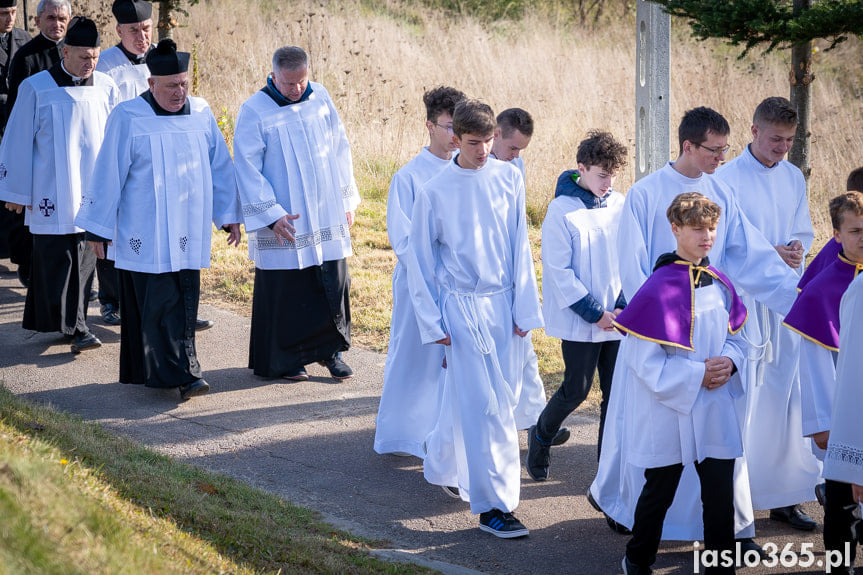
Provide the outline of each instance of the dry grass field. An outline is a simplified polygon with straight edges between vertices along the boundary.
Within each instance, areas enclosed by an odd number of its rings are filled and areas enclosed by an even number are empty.
[[[387,344],[390,304],[390,276],[394,263],[385,227],[386,193],[392,173],[426,143],[421,95],[427,88],[446,83],[487,101],[496,110],[518,105],[532,112],[538,127],[526,154],[528,200],[538,258],[539,227],[559,172],[574,166],[574,147],[589,129],[602,127],[633,145],[635,36],[634,10],[607,15],[598,25],[583,25],[561,12],[529,12],[521,20],[484,23],[472,18],[449,16],[414,3],[390,0],[300,1],[295,2],[210,0],[190,8],[174,35],[182,49],[194,50],[198,61],[197,92],[209,101],[229,137],[239,105],[264,84],[273,50],[284,44],[302,45],[311,55],[311,78],[324,84],[333,95],[352,144],[356,175],[364,199],[354,231],[355,254],[350,263],[353,280],[352,302],[356,345],[384,350]],[[725,114],[732,127],[730,157],[739,153],[747,144],[752,112],[759,101],[770,95],[787,95],[790,54],[786,51],[737,59],[739,51],[714,41],[700,43],[690,39],[688,25],[673,22],[671,64],[673,124],[688,108],[707,104]],[[817,52],[810,199],[819,247],[830,233],[825,203],[844,187],[846,173],[863,162],[863,44],[854,38],[831,52]],[[213,266],[205,275],[207,300],[250,313],[252,266],[242,250],[226,249],[220,236],[216,241]],[[535,339],[547,384],[556,380],[562,367],[557,342],[538,333]],[[624,193],[633,180],[634,168],[630,165],[623,169],[616,187]],[[115,42],[113,31],[106,31],[105,44]]]

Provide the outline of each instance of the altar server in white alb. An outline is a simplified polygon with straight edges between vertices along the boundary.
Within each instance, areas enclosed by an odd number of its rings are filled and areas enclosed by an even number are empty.
[[[450,420],[454,437],[442,439],[455,443],[455,465],[451,476],[434,480],[426,473],[426,479],[433,483],[458,486],[462,500],[470,501],[471,511],[480,515],[480,529],[505,538],[527,536],[528,530],[511,514],[519,503],[520,483],[519,444],[514,412],[520,396],[524,361],[523,339],[531,329],[542,327],[542,317],[528,236],[523,179],[515,166],[489,158],[496,120],[490,107],[473,99],[457,103],[453,120],[454,139],[461,150],[451,164],[424,185],[415,202],[411,222],[408,258],[408,279],[422,342],[446,345],[447,368],[439,421]],[[429,436],[425,468],[434,467],[436,428]]]
[[[823,474],[827,481],[825,506],[824,539],[827,559],[834,558],[841,560],[830,563],[834,565],[844,559],[849,561],[840,568],[834,566],[831,572],[846,575],[853,575],[860,520],[860,506],[863,502],[863,420],[860,416],[860,407],[863,403],[863,356],[860,352],[863,347],[863,274],[859,274],[849,286],[841,300],[839,319],[842,327],[840,334],[840,348],[837,362],[835,400]],[[858,230],[857,241],[863,251],[863,230]],[[846,554],[846,544],[850,553]]]
[[[95,257],[86,242],[83,230],[74,223],[82,195],[94,176],[94,166],[109,113],[119,100],[119,92],[111,79],[95,70],[100,50],[100,38],[95,22],[85,18],[77,18],[70,24],[63,49],[63,58],[49,69],[28,78],[21,83],[0,150],[0,200],[7,201],[7,207],[19,213],[26,206],[26,223],[34,237],[32,280],[27,292],[23,322],[24,329],[45,332],[61,332],[71,339],[71,348],[74,353],[101,346],[99,339],[89,331],[86,321],[88,303],[95,265]]]
[[[713,175],[727,152],[730,128],[725,118],[712,109],[700,107],[686,112],[678,128],[680,151],[677,160],[636,182],[627,193],[619,226],[618,247],[621,281],[625,297],[631,297],[647,279],[658,256],[674,250],[675,240],[667,221],[666,210],[676,195],[696,190],[718,205],[722,210],[710,263],[729,277],[734,284],[783,315],[795,301],[798,276],[788,267],[761,233],[757,231],[741,212],[730,189]],[[629,461],[619,448],[627,393],[614,382],[612,386],[598,472],[590,490],[596,502],[615,521],[627,527],[631,527],[637,498],[644,483],[644,468]],[[700,489],[697,476],[692,466],[686,466],[672,507],[666,515],[662,537],[666,539],[692,541],[703,537],[700,509]],[[751,537],[754,533],[754,518],[745,463],[741,458],[735,466],[735,530],[738,537]],[[751,542],[745,541],[744,551]]]
[[[410,235],[411,216],[416,196],[424,183],[444,169],[450,162],[457,147],[452,137],[452,117],[456,103],[466,98],[462,92],[446,85],[426,91],[423,97],[426,113],[426,128],[429,134],[429,145],[423,148],[417,156],[396,172],[391,182],[387,203],[387,233],[398,260],[393,273],[393,302],[390,335],[384,373],[383,389],[376,421],[374,448],[380,454],[412,455],[424,458],[423,443],[437,421],[444,351],[443,346],[435,344],[424,345],[421,339],[408,287],[406,260]]]
[[[120,43],[102,52],[96,69],[110,76],[116,83],[120,92],[122,101],[133,99],[148,90],[149,70],[144,61],[145,54],[152,46],[151,40],[152,26],[152,3],[144,0],[115,0],[112,6],[112,11],[117,21],[116,30],[120,38]],[[112,260],[104,258],[98,260],[96,268],[99,286],[100,311],[103,322],[109,325],[119,325],[119,279]]]
[[[309,56],[300,47],[283,47],[274,52],[272,72],[265,87],[244,102],[238,113],[234,138],[234,152],[237,178],[246,228],[250,231],[249,252],[255,263],[255,275],[249,365],[256,375],[300,381],[309,379],[304,366],[316,362],[324,364],[336,381],[350,378],[354,372],[340,357],[350,344],[349,278],[346,258],[352,254],[350,230],[360,199],[353,172],[351,152],[343,124],[325,87],[309,80]]]
[[[208,392],[209,386],[203,378],[195,347],[195,326],[200,290],[200,269],[210,265],[212,223],[230,233],[229,244],[240,243],[240,213],[233,168],[227,147],[210,108],[203,99],[189,96],[188,53],[178,52],[174,42],[167,38],[147,54],[149,92],[118,105],[109,118],[104,141],[95,166],[100,178],[88,186],[76,223],[87,230],[91,245],[99,258],[104,257],[103,243],[110,242],[109,254],[120,274],[121,318],[120,382],[159,388],[177,388],[183,400]]]
[[[753,508],[757,510],[770,509],[770,519],[787,523],[799,530],[813,530],[817,525],[798,504],[814,499],[814,487],[819,482],[820,466],[802,432],[801,397],[799,368],[800,350],[800,335],[781,326],[784,315],[755,300],[752,294],[744,286],[742,296],[751,317],[744,330],[744,337],[752,344],[745,367],[741,366],[747,388],[744,434],[744,450],[748,468]],[[781,97],[770,97],[761,102],[755,110],[751,129],[752,141],[741,154],[717,170],[716,177],[731,189],[741,210],[797,276],[802,275],[802,262],[814,239],[803,172],[784,158],[793,143],[797,127],[797,112],[789,101]]]

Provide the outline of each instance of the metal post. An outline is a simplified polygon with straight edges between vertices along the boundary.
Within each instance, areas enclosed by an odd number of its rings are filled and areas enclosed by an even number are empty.
[[[637,0],[636,131],[636,180],[664,166],[670,159],[669,136],[669,114],[670,68],[669,62],[670,44],[670,16],[662,10],[661,6],[647,0]]]

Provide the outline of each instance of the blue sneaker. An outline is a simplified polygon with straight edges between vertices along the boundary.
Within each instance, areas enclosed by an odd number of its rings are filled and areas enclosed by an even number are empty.
[[[480,514],[480,529],[501,538],[515,538],[527,536],[529,533],[528,529],[510,513],[506,513],[498,509],[491,510]]]

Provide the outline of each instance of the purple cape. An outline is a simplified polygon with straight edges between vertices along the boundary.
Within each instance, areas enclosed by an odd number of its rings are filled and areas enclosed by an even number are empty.
[[[804,337],[830,350],[839,351],[839,333],[840,329],[839,314],[841,298],[851,282],[863,269],[863,264],[856,264],[839,255],[832,264],[826,267],[813,279],[805,287],[799,295],[782,324]]]
[[[729,316],[729,330],[733,335],[741,329],[747,318],[747,310],[727,277],[711,266],[700,267],[684,260],[678,260],[654,271],[615,320],[613,325],[623,332],[643,339],[694,351],[693,342],[694,294],[695,288],[690,269],[694,268],[696,272],[707,273],[722,283],[730,292],[732,301]]]
[[[822,248],[816,256],[807,267],[797,286],[798,290],[802,290],[819,272],[833,263],[836,259],[842,249],[841,244],[834,239],[830,239]]]

